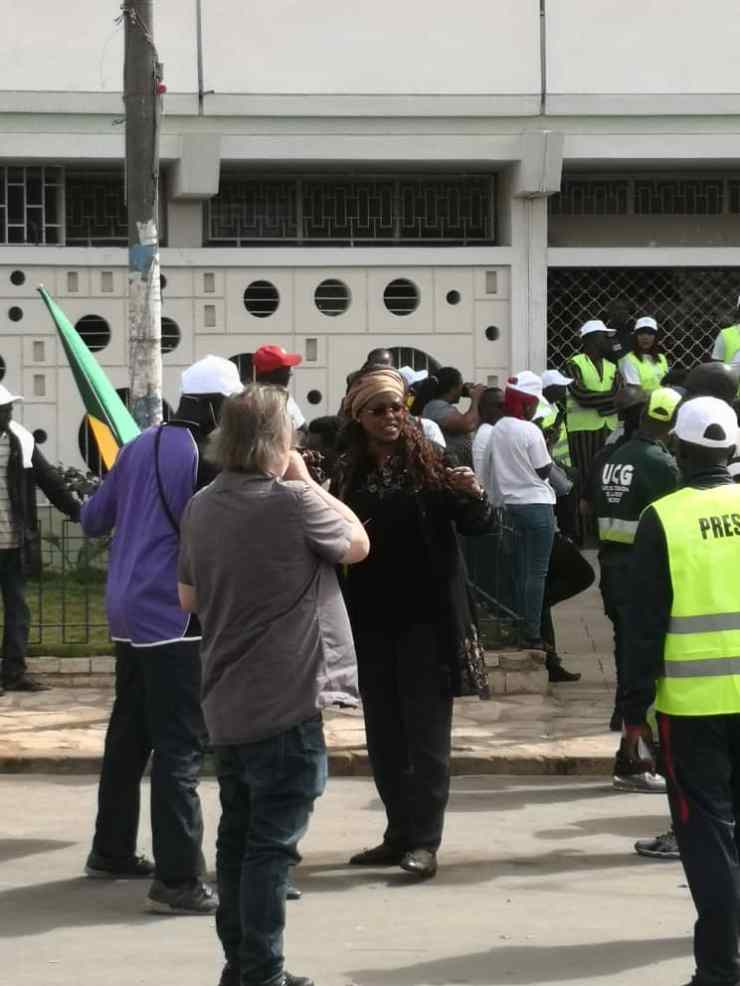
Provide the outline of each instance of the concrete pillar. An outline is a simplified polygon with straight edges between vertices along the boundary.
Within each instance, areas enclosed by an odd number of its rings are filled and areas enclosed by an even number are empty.
[[[511,276],[511,365],[512,373],[527,368],[541,373],[546,367],[547,327],[547,197],[513,198],[511,205],[511,241],[513,256]]]

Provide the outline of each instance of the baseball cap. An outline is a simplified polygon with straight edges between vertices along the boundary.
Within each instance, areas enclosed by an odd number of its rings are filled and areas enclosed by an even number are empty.
[[[738,423],[734,410],[725,402],[713,397],[697,397],[686,402],[680,407],[677,418],[674,433],[679,439],[688,443],[709,448],[729,448],[737,443]]]
[[[573,379],[566,376],[558,370],[546,370],[542,376],[542,383],[543,389],[553,386],[567,386],[574,382]]]
[[[616,331],[608,328],[602,320],[594,319],[586,322],[579,328],[579,336],[582,338],[590,334],[597,332],[605,333],[610,336],[616,335]]]
[[[25,399],[21,396],[12,394],[9,390],[0,384],[0,406],[6,405],[18,401],[22,401]]]
[[[289,353],[283,347],[272,345],[265,345],[258,348],[253,356],[252,363],[257,374],[267,373],[278,369],[296,366],[302,362],[302,355]]]
[[[186,394],[221,394],[225,396],[240,394],[244,391],[244,387],[240,379],[238,369],[234,363],[225,358],[209,354],[183,371],[181,378],[181,393]]]
[[[506,384],[507,388],[523,393],[540,398],[542,397],[542,379],[532,371],[524,370],[508,379]]]
[[[637,333],[643,330],[651,331],[657,333],[658,331],[658,326],[657,322],[653,317],[643,316],[636,320],[633,333]]]
[[[660,422],[670,422],[676,410],[682,399],[682,395],[672,388],[668,387],[659,387],[652,391],[649,397],[647,408],[647,417]]]
[[[428,378],[428,370],[420,370],[416,371],[412,368],[408,366],[404,366],[399,369],[398,372],[402,377],[408,389],[416,384]]]

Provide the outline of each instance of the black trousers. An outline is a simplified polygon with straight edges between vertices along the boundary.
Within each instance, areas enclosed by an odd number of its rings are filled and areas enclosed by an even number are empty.
[[[617,683],[615,705],[616,712],[621,712],[625,658],[625,634],[627,623],[627,609],[630,597],[629,557],[626,552],[624,561],[611,561],[602,564],[600,586],[605,612],[613,627],[614,653]]]
[[[135,853],[140,809],[140,784],[151,753],[151,821],[156,877],[172,885],[196,878],[201,871],[203,826],[197,783],[207,736],[200,705],[200,663],[198,642],[180,642],[140,648],[117,642],[115,698],[107,733],[98,796],[98,811],[92,850],[112,860],[125,860]]]
[[[452,698],[443,694],[438,651],[438,634],[435,626],[415,625],[404,629],[379,631],[360,629],[354,631],[369,758],[376,787],[386,810],[387,822],[384,841],[403,850],[424,848],[435,850],[440,846],[449,791],[449,763],[452,717]]]
[[[30,614],[25,597],[25,581],[23,571],[21,548],[0,550],[0,591],[2,595],[4,624],[2,648],[2,683],[8,684],[22,677],[25,673],[30,620]]]
[[[682,862],[698,916],[695,926],[694,947],[697,970],[694,982],[697,986],[737,986],[740,982],[740,957],[738,953],[738,938],[740,934],[740,862],[737,821],[740,816],[740,714],[690,717],[668,716],[658,713],[658,722],[666,771],[669,802]]]

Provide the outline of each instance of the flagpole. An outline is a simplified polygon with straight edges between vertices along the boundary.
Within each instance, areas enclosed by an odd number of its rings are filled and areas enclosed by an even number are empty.
[[[153,0],[123,0],[122,8],[125,28],[124,102],[126,113],[126,185],[129,251],[128,304],[131,410],[133,417],[141,428],[160,423],[162,416],[161,308],[158,215],[159,169],[159,141],[161,96],[164,91],[162,72],[153,38]]]

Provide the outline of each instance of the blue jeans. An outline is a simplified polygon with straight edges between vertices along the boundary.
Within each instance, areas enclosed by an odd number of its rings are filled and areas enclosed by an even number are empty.
[[[554,510],[550,504],[511,504],[507,508],[514,531],[512,564],[516,610],[523,618],[526,637],[532,641],[541,637],[541,623],[545,585],[555,530]]]
[[[218,830],[216,863],[220,903],[217,915],[217,931],[227,960],[239,966],[242,986],[271,986],[280,982],[283,971],[283,934],[285,923],[285,896],[290,866],[300,861],[297,845],[306,832],[315,799],[323,793],[327,776],[327,759],[321,719],[320,715],[270,739],[237,746],[219,747],[215,751],[222,812]]]

